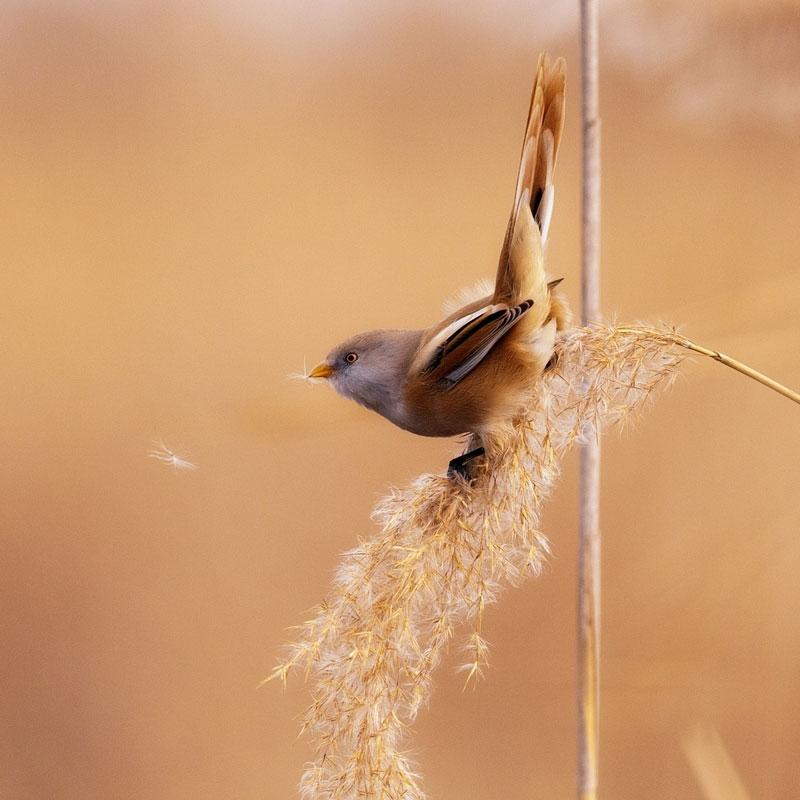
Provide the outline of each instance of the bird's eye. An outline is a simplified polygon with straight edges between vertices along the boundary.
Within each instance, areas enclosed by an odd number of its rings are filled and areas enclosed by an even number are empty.
[[[358,360],[358,355],[353,352],[349,352],[345,357],[346,362],[351,364]]]

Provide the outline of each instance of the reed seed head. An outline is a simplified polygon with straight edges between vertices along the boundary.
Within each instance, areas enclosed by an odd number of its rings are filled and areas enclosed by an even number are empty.
[[[360,798],[423,800],[420,778],[404,748],[410,726],[431,695],[433,672],[454,636],[466,625],[472,626],[465,643],[467,683],[482,676],[488,662],[488,646],[482,632],[483,611],[505,588],[539,572],[548,553],[548,541],[538,528],[542,505],[558,478],[562,458],[572,446],[636,415],[658,392],[669,385],[687,352],[670,347],[671,329],[623,329],[605,324],[568,330],[558,339],[556,364],[538,379],[520,412],[483,441],[487,454],[474,466],[472,483],[425,474],[405,490],[392,490],[373,510],[380,531],[347,553],[337,571],[329,597],[303,627],[287,658],[271,675],[285,681],[291,672],[301,669],[312,685],[312,702],[302,716],[302,728],[315,747],[315,760],[305,768],[300,787],[302,797],[318,800],[354,800]]]

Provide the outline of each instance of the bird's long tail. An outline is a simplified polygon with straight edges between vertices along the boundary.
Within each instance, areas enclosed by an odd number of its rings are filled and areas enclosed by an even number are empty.
[[[495,302],[513,303],[528,298],[532,298],[539,307],[532,316],[549,315],[550,308],[549,295],[543,261],[543,247],[546,242],[553,208],[554,194],[553,175],[564,124],[566,65],[561,57],[551,64],[547,52],[539,56],[524,139],[513,204],[498,268],[494,298]]]

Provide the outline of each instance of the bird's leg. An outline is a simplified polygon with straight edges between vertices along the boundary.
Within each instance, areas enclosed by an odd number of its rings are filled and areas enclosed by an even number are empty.
[[[452,479],[459,475],[466,480],[470,480],[470,472],[468,463],[474,459],[485,454],[485,450],[483,446],[479,446],[451,460],[449,463],[447,474],[448,478]]]

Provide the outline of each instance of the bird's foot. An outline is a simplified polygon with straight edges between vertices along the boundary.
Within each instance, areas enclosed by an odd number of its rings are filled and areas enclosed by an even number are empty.
[[[448,467],[447,478],[454,479],[457,475],[468,481],[471,479],[470,471],[468,466],[469,462],[476,458],[485,454],[485,449],[481,446],[451,460]]]

